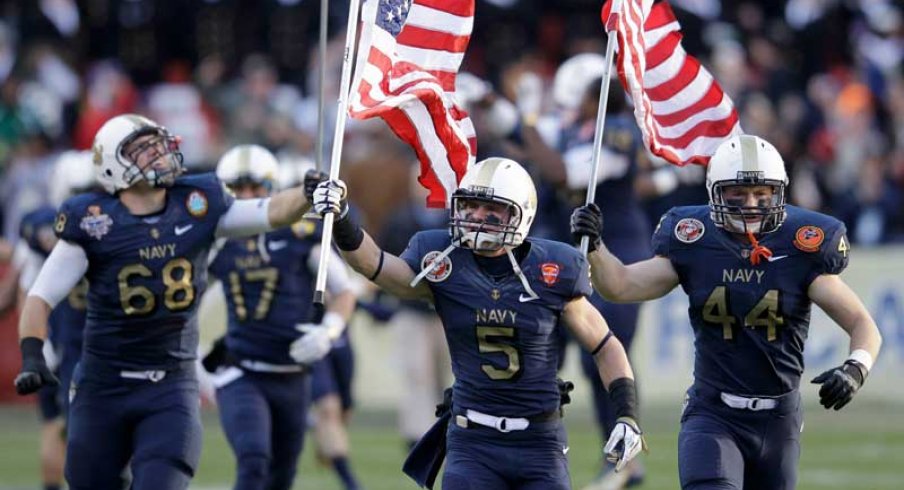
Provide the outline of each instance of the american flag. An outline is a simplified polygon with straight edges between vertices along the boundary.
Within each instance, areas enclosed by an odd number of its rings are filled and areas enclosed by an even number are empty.
[[[643,133],[645,142],[651,152],[676,165],[691,163],[706,165],[720,143],[731,136],[742,133],[734,105],[708,71],[682,48],[680,26],[667,1],[639,0],[615,0],[622,8],[612,9],[613,0],[608,0],[602,10],[602,21],[608,31],[616,30],[618,43],[617,68],[622,83],[634,102],[635,117]]]
[[[384,119],[396,135],[413,147],[421,165],[420,183],[431,192],[426,201],[429,207],[446,207],[461,178],[473,162],[476,151],[476,139],[473,125],[467,113],[454,102],[455,79],[465,53],[473,27],[474,0],[367,0],[362,11],[363,28],[358,47],[355,76],[351,90],[349,114],[358,120],[378,116]]]

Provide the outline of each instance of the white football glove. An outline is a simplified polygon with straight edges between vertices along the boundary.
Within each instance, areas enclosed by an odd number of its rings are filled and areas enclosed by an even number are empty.
[[[304,334],[290,345],[290,356],[297,362],[301,364],[311,364],[325,357],[330,351],[332,347],[332,342],[339,338],[346,326],[345,321],[341,315],[330,310],[324,316],[321,324],[306,323],[297,325],[295,329]]]
[[[298,363],[303,364],[312,364],[326,356],[331,351],[332,343],[327,328],[317,324],[297,324],[296,329],[305,334],[291,343],[289,352],[291,357]]]
[[[615,472],[619,471],[642,450],[646,450],[646,443],[643,437],[643,433],[637,424],[633,419],[626,417],[621,417],[617,421],[604,448],[604,452],[608,461],[615,464]]]
[[[315,212],[321,215],[332,213],[336,214],[339,219],[344,218],[348,211],[348,207],[346,199],[347,193],[347,188],[345,183],[341,179],[324,181],[317,185],[313,193],[313,198],[312,205]]]

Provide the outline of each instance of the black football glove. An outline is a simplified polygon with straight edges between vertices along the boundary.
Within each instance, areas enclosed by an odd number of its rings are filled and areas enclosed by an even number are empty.
[[[219,367],[224,365],[226,363],[227,353],[225,339],[225,335],[215,340],[210,351],[202,358],[202,365],[207,372],[211,373],[215,373]]]
[[[570,226],[572,236],[576,244],[580,244],[582,237],[587,236],[589,240],[588,252],[592,252],[601,246],[601,236],[603,225],[603,218],[599,207],[594,203],[590,203],[575,209],[571,215]]]
[[[810,381],[815,384],[822,384],[819,391],[820,403],[827,409],[833,408],[839,410],[849,403],[865,381],[867,369],[854,360],[847,360],[844,364],[824,372]]]
[[[16,390],[19,395],[27,395],[35,392],[44,386],[49,386],[53,387],[59,385],[59,381],[51,372],[47,365],[42,352],[44,341],[35,337],[25,337],[20,344],[20,348],[22,355],[22,367],[20,372],[14,380]]]
[[[329,179],[329,174],[320,170],[310,169],[305,174],[303,182],[304,192],[308,202],[313,204],[313,197],[314,191],[319,183]]]

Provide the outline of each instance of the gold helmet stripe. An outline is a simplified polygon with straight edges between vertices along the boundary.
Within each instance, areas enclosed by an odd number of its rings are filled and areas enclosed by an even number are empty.
[[[251,152],[251,146],[245,145],[240,147],[238,157],[237,155],[238,171],[238,175],[243,175],[250,174]]]
[[[741,135],[739,139],[741,148],[742,166],[742,170],[746,172],[751,171],[760,171],[758,163],[758,150],[757,139],[755,136],[747,135]]]
[[[481,167],[473,185],[485,187],[491,187],[493,177],[500,164],[505,161],[502,159],[490,159],[481,164]]]

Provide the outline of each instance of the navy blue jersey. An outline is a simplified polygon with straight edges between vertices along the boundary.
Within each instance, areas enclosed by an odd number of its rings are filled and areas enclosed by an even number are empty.
[[[173,369],[196,357],[198,335],[196,307],[206,285],[206,264],[210,247],[214,241],[218,221],[232,203],[232,198],[212,173],[179,178],[167,192],[164,210],[152,215],[134,217],[116,196],[100,193],[90,193],[73,197],[62,205],[55,227],[59,237],[83,247],[90,263],[86,275],[89,285],[87,322],[85,329],[84,356],[114,368],[144,370]]]
[[[49,319],[49,338],[54,345],[60,347],[80,348],[85,321],[87,286],[86,280],[82,279],[69,295],[52,310]],[[50,207],[43,207],[31,212],[24,216],[20,224],[20,236],[28,245],[30,249],[42,257],[46,258],[55,244],[54,227],[57,211]]]
[[[226,341],[229,352],[241,358],[283,364],[294,363],[288,353],[290,343],[301,335],[294,327],[300,323],[311,322],[314,277],[309,268],[308,261],[313,247],[320,244],[320,233],[318,222],[303,220],[292,227],[273,231],[261,236],[226,241],[209,268],[212,274],[222,282],[228,308],[228,324]]]
[[[608,157],[604,154],[600,163],[600,175],[609,175],[607,179],[597,184],[595,192],[595,203],[599,205],[603,214],[604,225],[602,237],[608,248],[620,259],[622,249],[643,251],[639,258],[649,257],[647,241],[651,228],[636,195],[634,184],[638,169],[638,158],[646,152],[640,131],[632,115],[628,114],[616,114],[607,117],[603,143],[604,149],[611,154]],[[560,149],[566,157],[569,150],[591,154],[594,134],[592,123],[587,125],[565,128],[562,133],[562,145]],[[564,220],[566,231],[572,209],[568,208],[568,214]],[[580,198],[583,205],[584,191],[580,191]],[[588,158],[587,166],[592,163]]]
[[[434,297],[434,304],[443,324],[450,351],[455,379],[453,404],[463,409],[472,409],[499,416],[528,417],[558,409],[560,397],[556,381],[558,358],[556,330],[564,307],[572,299],[590,294],[588,264],[579,252],[566,244],[540,239],[528,239],[530,249],[519,265],[539,299],[530,300],[518,277],[513,272],[497,282],[479,267],[471,250],[456,248],[441,265],[426,277]],[[402,256],[414,272],[420,272],[424,262],[431,261],[450,244],[448,230],[431,230],[415,234]]]
[[[664,215],[653,237],[654,252],[670,260],[689,299],[689,316],[695,335],[695,379],[718,390],[743,395],[780,395],[798,388],[803,368],[803,348],[808,334],[811,304],[807,291],[812,281],[821,274],[838,274],[847,266],[849,249],[844,226],[840,221],[825,215],[791,206],[787,206],[787,219],[778,231],[761,236],[760,244],[771,249],[774,257],[755,266],[749,260],[751,244],[713,225],[708,206],[674,208]]]
[[[45,259],[48,256],[56,242],[54,234],[54,226],[56,218],[56,210],[50,207],[41,207],[24,215],[19,225],[20,237],[29,247],[33,251]]]

